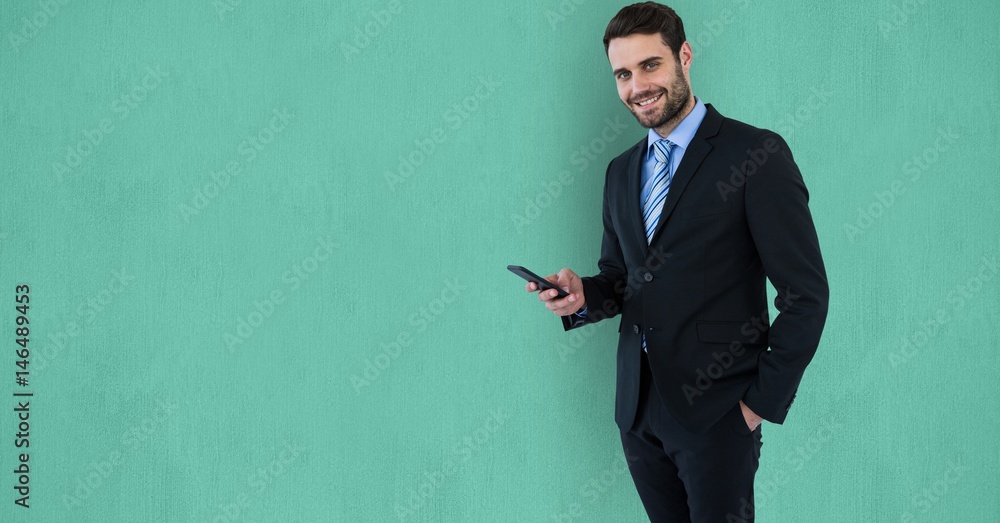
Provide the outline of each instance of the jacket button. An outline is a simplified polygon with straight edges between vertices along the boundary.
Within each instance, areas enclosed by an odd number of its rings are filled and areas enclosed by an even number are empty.
[[[653,280],[653,276],[652,274],[647,272],[643,277],[646,282],[650,282]]]
[[[640,328],[638,325],[634,324],[632,328],[634,333],[637,334],[640,332]]]

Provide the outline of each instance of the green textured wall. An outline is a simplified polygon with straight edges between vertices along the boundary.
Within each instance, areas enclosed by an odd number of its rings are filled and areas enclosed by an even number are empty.
[[[611,321],[568,334],[504,267],[513,262],[547,274],[567,265],[583,275],[596,273],[604,167],[645,133],[618,101],[600,38],[621,3],[569,0],[452,4],[392,0],[367,2],[107,2],[7,0],[0,9],[0,166],[3,182],[0,233],[0,521],[644,521],[645,515],[625,467],[613,417],[615,326]],[[676,3],[695,49],[693,92],[726,115],[784,134],[806,179],[831,284],[832,304],[823,340],[785,426],[766,425],[757,487],[758,521],[997,521],[998,502],[998,258],[1000,7],[993,1],[888,0],[830,3],[725,1]],[[15,506],[19,432],[16,392],[30,392],[30,509]],[[30,285],[28,386],[15,385],[17,284]]]

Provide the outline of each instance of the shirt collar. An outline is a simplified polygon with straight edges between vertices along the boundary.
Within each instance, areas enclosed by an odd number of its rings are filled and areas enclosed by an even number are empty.
[[[685,150],[689,145],[706,114],[707,110],[703,102],[696,96],[696,104],[689,114],[680,122],[678,126],[671,131],[667,137],[668,140]],[[653,155],[653,144],[663,138],[651,127],[648,132],[647,145],[647,159]]]

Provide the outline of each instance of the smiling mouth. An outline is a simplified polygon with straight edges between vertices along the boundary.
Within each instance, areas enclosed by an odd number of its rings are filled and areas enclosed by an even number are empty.
[[[642,100],[635,104],[639,107],[646,107],[651,105],[657,101],[662,97],[662,93],[653,97]]]

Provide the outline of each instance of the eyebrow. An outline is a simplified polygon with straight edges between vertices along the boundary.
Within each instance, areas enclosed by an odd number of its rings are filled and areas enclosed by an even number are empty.
[[[657,56],[653,56],[643,60],[638,64],[640,68],[646,64],[653,61],[662,60],[662,57]],[[618,68],[613,71],[613,76],[617,77],[621,73],[629,70],[626,68]]]

